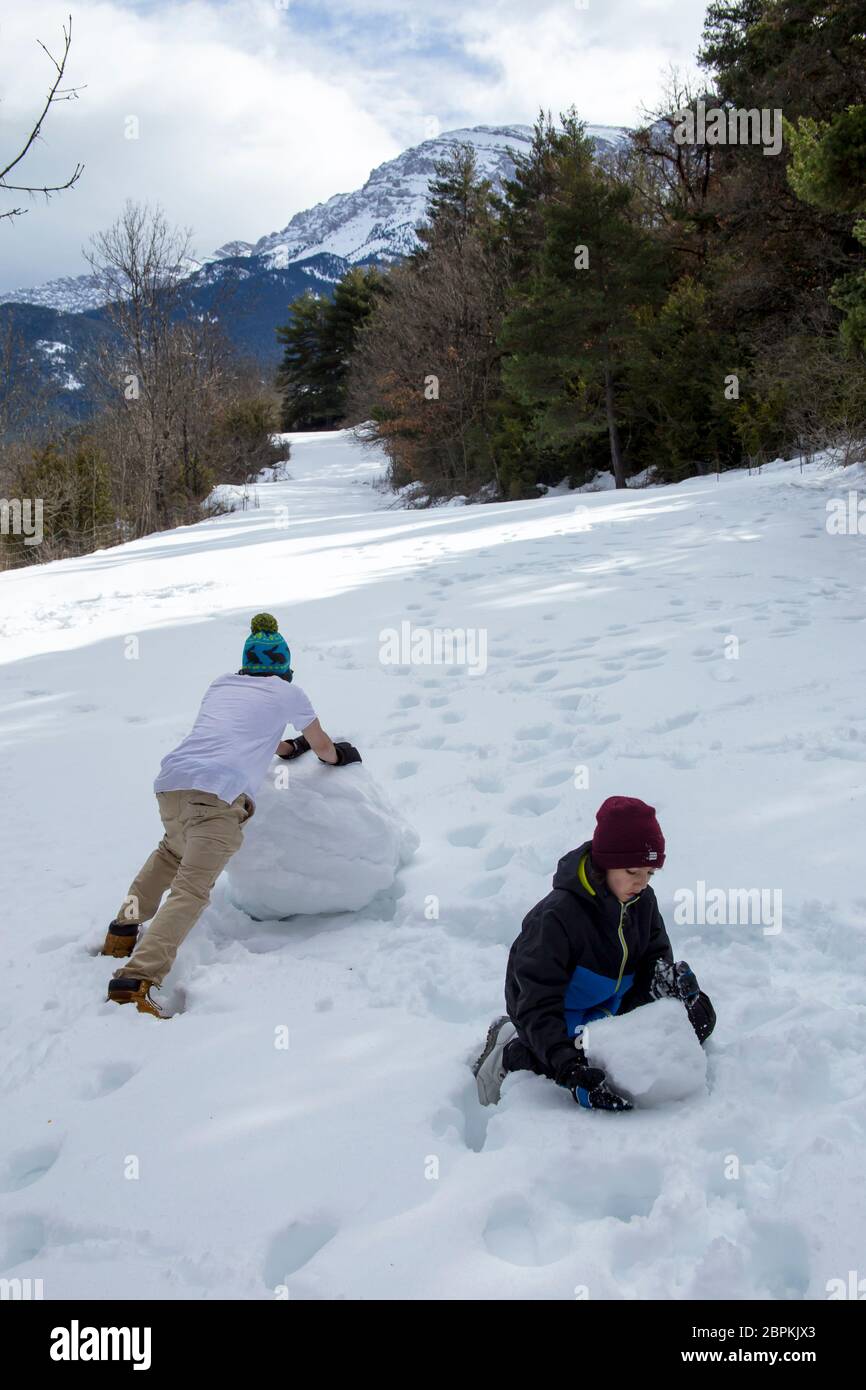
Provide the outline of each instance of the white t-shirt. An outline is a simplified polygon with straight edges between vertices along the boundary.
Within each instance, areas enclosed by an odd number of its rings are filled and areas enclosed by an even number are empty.
[[[276,676],[256,677],[228,674],[216,678],[207,690],[190,734],[163,759],[154,786],[154,792],[193,790],[210,792],[230,803],[244,792],[254,800],[287,724],[302,732],[318,717],[303,689]]]

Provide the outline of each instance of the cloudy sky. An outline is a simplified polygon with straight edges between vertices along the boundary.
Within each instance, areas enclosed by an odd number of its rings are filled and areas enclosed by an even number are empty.
[[[8,181],[40,185],[65,182],[78,161],[86,166],[77,187],[48,201],[0,191],[0,211],[22,204],[27,215],[0,221],[0,290],[26,286],[87,269],[81,250],[93,234],[113,223],[127,197],[162,205],[170,222],[191,229],[194,251],[203,256],[232,238],[250,241],[283,227],[295,212],[362,184],[372,168],[426,137],[434,121],[441,131],[479,124],[531,124],[540,105],[557,112],[573,103],[588,123],[631,124],[656,97],[670,65],[692,72],[707,0],[402,0],[26,0],[0,0],[0,168],[21,148],[54,73],[38,39],[56,56],[62,51],[62,28],[71,9],[73,38],[65,85],[79,88],[79,98],[51,108],[39,145]]]

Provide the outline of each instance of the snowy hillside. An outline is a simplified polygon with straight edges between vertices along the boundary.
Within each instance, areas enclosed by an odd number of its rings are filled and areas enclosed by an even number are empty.
[[[428,186],[436,162],[458,144],[471,143],[476,150],[479,171],[497,185],[514,170],[507,148],[528,150],[532,128],[517,125],[500,127],[482,126],[446,132],[412,147],[373,170],[363,187],[350,193],[336,194],[326,202],[295,214],[285,228],[262,237],[255,243],[232,240],[198,262],[190,261],[190,273],[205,268],[210,275],[220,262],[255,257],[255,270],[279,269],[320,256],[337,257],[343,264],[335,268],[334,280],[350,265],[371,260],[388,262],[412,249],[415,243],[415,229],[425,213]],[[33,288],[11,289],[0,294],[0,304],[10,302],[37,304],[48,308],[77,313],[100,307],[106,299],[98,276],[63,277]],[[617,127],[589,126],[586,131],[600,151],[611,148],[623,139],[624,131]]]
[[[3,821],[3,1135],[0,1153],[0,1276],[43,1278],[45,1297],[230,1298],[461,1298],[826,1299],[826,1281],[862,1267],[866,928],[863,833],[866,780],[866,540],[828,534],[826,503],[863,484],[862,473],[785,464],[630,493],[553,494],[530,502],[406,512],[372,484],[377,466],[342,434],[294,437],[289,481],[258,486],[259,506],[93,555],[0,575],[4,763],[11,796]],[[178,1012],[165,1024],[103,1001],[114,962],[94,954],[130,879],[160,835],[150,786],[162,755],[187,732],[207,682],[237,668],[250,614],[265,608],[279,616],[297,675],[329,732],[357,743],[368,771],[421,838],[391,890],[357,913],[256,922],[230,904],[223,879],[159,998]],[[657,808],[669,855],[654,884],[678,958],[688,959],[719,1013],[707,1050],[707,1092],[625,1115],[581,1112],[564,1090],[526,1073],[507,1078],[499,1107],[480,1109],[468,1066],[501,1002],[506,955],[526,910],[547,891],[559,856],[591,835],[596,807],[611,793],[643,797]],[[384,632],[403,626],[476,632],[474,665],[393,665],[380,660]],[[775,893],[773,922],[677,921],[681,895],[754,889]]]

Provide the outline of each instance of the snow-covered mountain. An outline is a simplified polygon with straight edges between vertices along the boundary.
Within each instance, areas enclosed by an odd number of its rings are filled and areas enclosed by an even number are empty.
[[[374,169],[361,189],[340,194],[294,215],[283,229],[266,234],[253,243],[229,240],[210,255],[191,263],[191,274],[201,269],[210,277],[219,261],[231,261],[236,270],[238,262],[250,257],[259,269],[281,270],[320,255],[335,258],[324,270],[319,265],[312,276],[330,282],[340,277],[347,265],[372,261],[387,263],[410,251],[415,243],[416,227],[423,219],[434,164],[458,144],[469,143],[476,149],[479,171],[498,186],[514,169],[509,150],[527,150],[532,127],[521,125],[472,127],[445,132],[412,147]],[[96,275],[59,278],[34,288],[20,288],[0,293],[0,302],[28,303],[74,314],[98,308],[105,302],[104,288]],[[600,151],[612,148],[625,137],[621,127],[590,126],[586,129]]]
[[[67,313],[83,313],[101,306],[106,300],[101,278],[93,274],[84,274],[77,276],[64,276],[35,287],[14,289],[0,293],[0,303],[30,304]]]
[[[462,143],[475,148],[479,170],[497,186],[514,171],[510,150],[528,151],[532,132],[528,125],[484,126],[449,131],[409,149],[374,169],[361,189],[334,197],[294,216],[283,230],[262,237],[255,243],[231,242],[217,250],[211,259],[242,255],[266,256],[273,266],[281,268],[318,253],[330,253],[351,264],[373,260],[390,261],[410,251],[416,243],[416,228],[424,217],[429,185],[436,162]],[[623,128],[599,126],[586,128],[599,149],[612,147],[625,137]]]

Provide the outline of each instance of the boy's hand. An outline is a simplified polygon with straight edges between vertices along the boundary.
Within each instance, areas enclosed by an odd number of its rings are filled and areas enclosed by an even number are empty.
[[[649,988],[649,992],[654,999],[667,998],[677,998],[688,1005],[696,999],[700,991],[695,975],[687,963],[683,961],[672,963],[663,959],[656,961]]]
[[[348,764],[362,761],[361,756],[357,749],[350,743],[346,741],[340,741],[333,744],[337,755],[337,762],[332,764],[326,764],[332,766],[343,766]],[[321,762],[326,762],[327,760],[319,758]]]
[[[607,1081],[605,1072],[601,1068],[582,1063],[570,1065],[557,1079],[558,1083],[570,1090],[577,1104],[583,1108],[613,1111],[627,1111],[633,1109],[633,1105],[613,1089]]]
[[[706,994],[700,992],[696,997],[685,1005],[689,1019],[701,1045],[712,1032],[716,1022],[716,1014],[711,1002]]]
[[[302,735],[297,738],[284,740],[281,741],[276,751],[277,755],[284,760],[291,760],[310,750],[310,745],[306,738]]]
[[[696,976],[686,962],[677,962],[674,967],[675,981],[677,992],[682,1001],[688,1006],[695,1000],[700,992]]]
[[[655,999],[669,997],[678,999],[683,1003],[692,1026],[701,1045],[712,1032],[716,1021],[715,1011],[707,995],[701,991],[694,973],[686,962],[670,963],[660,959],[656,963],[650,986],[650,994]]]

